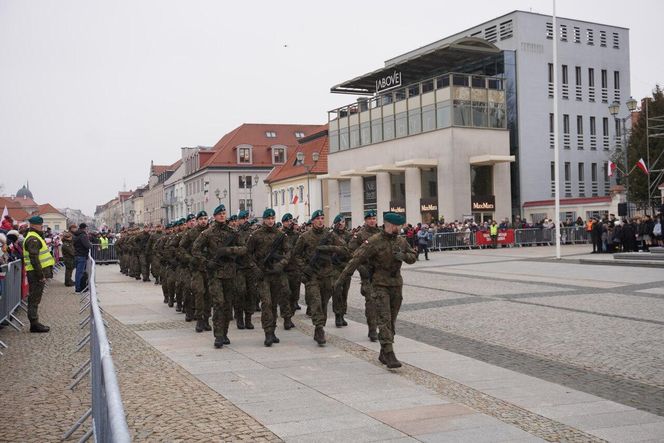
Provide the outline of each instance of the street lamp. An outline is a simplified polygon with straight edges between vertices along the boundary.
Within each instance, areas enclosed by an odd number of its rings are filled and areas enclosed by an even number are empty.
[[[249,195],[250,193],[249,201],[251,201],[251,211],[248,210],[248,203],[244,208],[250,212],[250,215],[253,215],[253,204],[252,191],[253,187],[257,185],[259,180],[259,179],[258,175],[254,175],[252,179],[253,181],[249,183]]]
[[[218,200],[218,204],[221,204],[221,200],[226,198],[228,192],[225,188],[222,192],[218,187],[215,191],[215,195]]]
[[[193,198],[185,198],[184,201],[186,208],[187,213],[189,213],[189,209],[192,204],[193,206]]]
[[[297,164],[301,166],[305,167],[307,174],[307,210],[308,218],[312,217],[311,216],[311,212],[310,185],[310,175],[311,171],[315,166],[319,160],[319,153],[317,152],[312,153],[313,164],[305,164],[305,156],[304,152],[300,151],[296,155]]]
[[[623,141],[624,161],[624,173],[623,171],[624,178],[625,192],[629,201],[629,190],[628,167],[628,152],[626,126],[626,120],[630,118],[632,113],[637,108],[637,102],[634,98],[630,97],[630,99],[626,101],[626,105],[630,114],[630,115],[621,118],[617,116],[620,111],[621,104],[617,101],[615,101],[608,106],[609,112],[614,118],[617,121],[621,121],[621,129]]]

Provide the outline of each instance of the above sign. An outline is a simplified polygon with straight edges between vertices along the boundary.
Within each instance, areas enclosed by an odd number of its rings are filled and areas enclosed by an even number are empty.
[[[390,201],[390,211],[393,212],[400,214],[405,214],[406,210],[405,209],[405,202],[402,200],[398,200],[394,201]]]
[[[402,82],[402,76],[401,72],[397,71],[393,71],[393,73],[380,78],[375,81],[376,87],[376,93],[393,88],[401,86]]]
[[[471,199],[471,206],[473,211],[495,211],[495,195],[489,195],[487,196],[473,196]]]
[[[423,212],[437,212],[438,210],[438,202],[436,198],[424,198],[420,199],[420,211]]]

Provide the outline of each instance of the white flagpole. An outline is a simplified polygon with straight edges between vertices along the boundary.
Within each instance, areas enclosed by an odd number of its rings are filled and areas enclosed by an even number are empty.
[[[558,76],[557,47],[558,35],[559,31],[557,26],[556,11],[556,2],[553,0],[553,6],[552,24],[553,30],[552,40],[553,44],[553,106],[554,128],[554,177],[555,199],[555,212],[553,220],[555,221],[556,251],[556,258],[561,260],[560,227],[560,194],[559,147],[559,129],[558,106]]]

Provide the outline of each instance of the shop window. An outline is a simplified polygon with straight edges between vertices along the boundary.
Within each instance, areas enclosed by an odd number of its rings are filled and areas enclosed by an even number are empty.
[[[471,166],[471,195],[476,196],[484,196],[493,195],[493,166],[489,165],[484,166]]]

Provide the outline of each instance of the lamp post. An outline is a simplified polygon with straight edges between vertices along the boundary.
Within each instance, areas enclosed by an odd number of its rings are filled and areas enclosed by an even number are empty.
[[[193,204],[193,198],[185,198],[184,201],[186,208],[186,212],[189,213],[189,209],[192,204]]]
[[[609,107],[609,113],[614,117],[615,121],[621,121],[621,129],[623,141],[622,143],[623,147],[624,175],[624,179],[625,191],[627,196],[627,200],[629,200],[628,158],[627,134],[626,131],[626,120],[630,118],[632,112],[637,108],[637,101],[631,97],[625,103],[630,113],[627,117],[617,117],[621,106],[618,101],[614,101]]]
[[[253,215],[253,209],[254,203],[253,205],[252,191],[253,187],[257,185],[259,180],[259,179],[258,175],[254,175],[250,182],[248,183],[249,185],[249,199],[251,202],[251,211],[249,211],[248,206],[248,204],[245,205],[245,210],[246,210],[251,214],[249,215]]]
[[[313,164],[305,164],[305,156],[304,152],[300,151],[296,155],[297,164],[305,167],[307,174],[307,214],[309,219],[311,217],[311,213],[310,206],[311,208],[310,193],[310,175],[311,171],[315,166],[319,160],[319,153],[317,152],[312,153]]]
[[[221,200],[226,198],[228,192],[225,188],[222,192],[218,187],[215,191],[215,195],[218,200],[218,204],[221,204]]]

